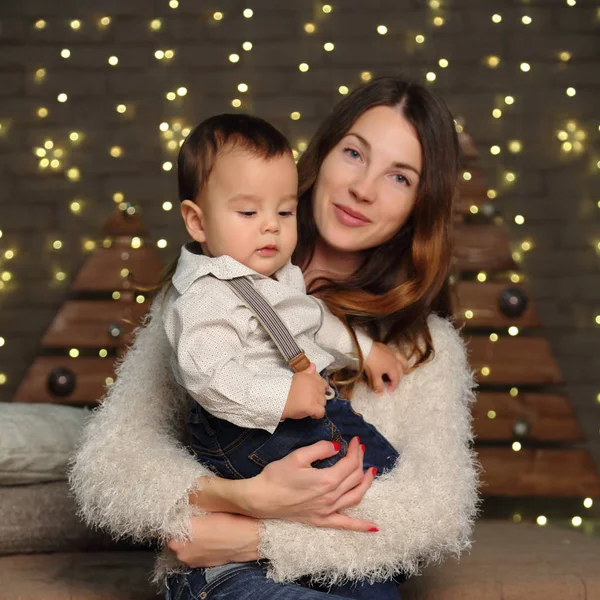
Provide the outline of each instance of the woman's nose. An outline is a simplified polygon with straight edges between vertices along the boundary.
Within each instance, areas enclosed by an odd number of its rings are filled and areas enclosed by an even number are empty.
[[[376,194],[374,181],[366,174],[362,174],[353,180],[350,186],[350,194],[359,202],[365,202],[372,203],[375,199]]]

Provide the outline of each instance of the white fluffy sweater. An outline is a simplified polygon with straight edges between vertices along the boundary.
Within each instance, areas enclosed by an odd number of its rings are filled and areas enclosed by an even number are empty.
[[[467,363],[464,344],[451,323],[432,314],[428,321],[435,350],[435,358],[406,376],[395,391],[379,397],[364,386],[357,387],[352,400],[354,408],[381,431],[401,454],[395,469],[375,480],[360,505],[347,512],[378,524],[380,531],[374,534],[320,528],[278,520],[263,520],[260,533],[260,556],[269,560],[269,576],[278,581],[291,581],[306,575],[328,584],[361,577],[376,580],[389,577],[399,569],[412,576],[427,564],[468,549],[478,505],[477,488],[479,467],[472,449],[470,404],[474,401],[472,373]],[[187,407],[185,397],[173,378],[169,363],[170,348],[160,319],[160,295],[154,302],[145,326],[137,330],[135,341],[118,366],[116,380],[88,424],[69,477],[84,519],[90,524],[110,531],[115,537],[130,537],[136,540],[189,538],[191,517],[199,512],[188,502],[188,493],[197,487],[197,478],[213,475],[200,465],[181,442]],[[165,551],[157,564],[156,579],[177,568],[172,555]]]

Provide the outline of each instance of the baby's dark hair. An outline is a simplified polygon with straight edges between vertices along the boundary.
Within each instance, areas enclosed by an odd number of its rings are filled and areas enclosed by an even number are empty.
[[[218,154],[225,149],[239,148],[261,158],[268,159],[288,154],[292,155],[292,150],[286,137],[273,126],[261,118],[246,114],[221,114],[206,119],[193,129],[182,145],[178,157],[178,192],[180,201],[189,200],[195,201],[206,185]]]

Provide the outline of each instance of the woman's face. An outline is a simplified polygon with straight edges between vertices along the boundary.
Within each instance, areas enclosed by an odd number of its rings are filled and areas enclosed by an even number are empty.
[[[422,168],[422,150],[415,128],[405,119],[399,108],[379,106],[368,110],[359,117],[339,143],[332,149],[323,162],[313,192],[313,213],[320,239],[328,246],[342,252],[354,253],[380,245],[392,238],[409,217],[414,205]]]

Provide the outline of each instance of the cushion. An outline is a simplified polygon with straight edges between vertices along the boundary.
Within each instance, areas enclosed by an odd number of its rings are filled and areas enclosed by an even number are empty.
[[[74,499],[70,493],[67,482],[52,482],[50,483],[0,487],[0,555],[22,553],[67,551],[114,548],[118,546],[107,535],[99,531],[93,531],[84,525],[76,515],[76,508]]]
[[[47,404],[8,403],[0,401],[0,485],[6,485],[65,480],[69,459],[76,447],[83,426],[91,411],[85,408]]]

